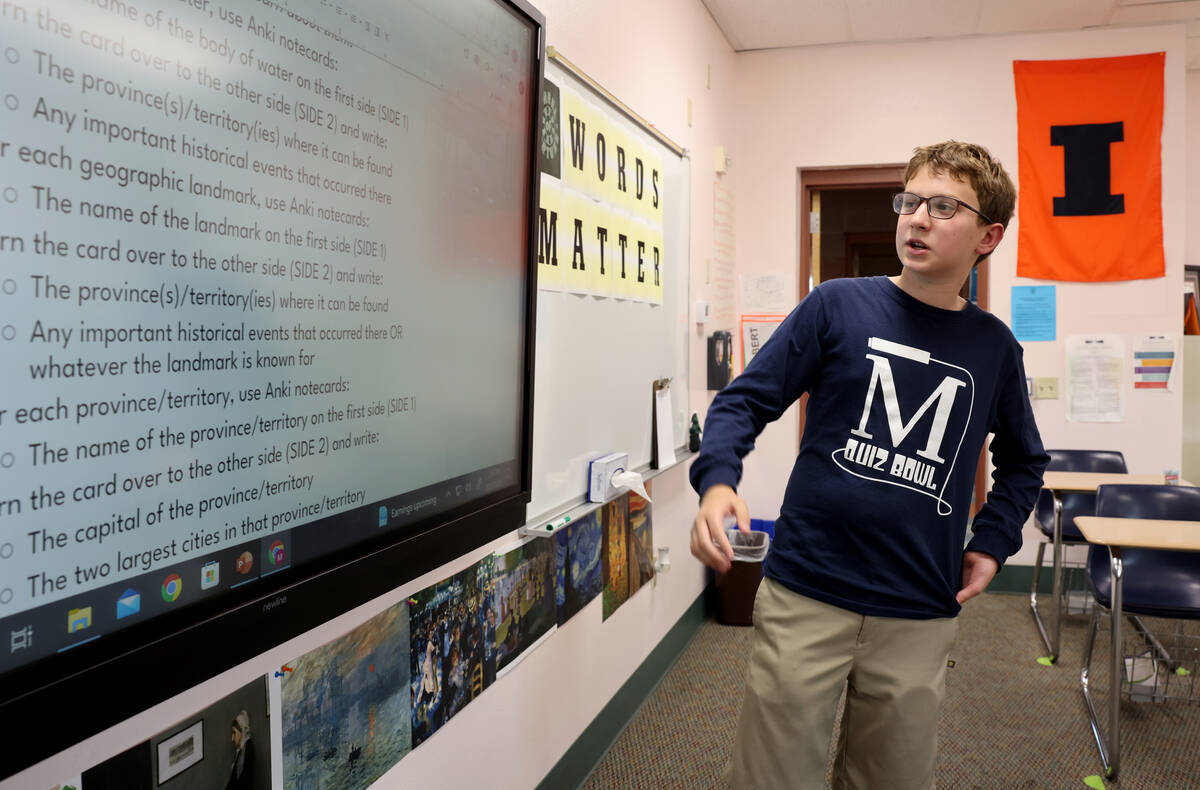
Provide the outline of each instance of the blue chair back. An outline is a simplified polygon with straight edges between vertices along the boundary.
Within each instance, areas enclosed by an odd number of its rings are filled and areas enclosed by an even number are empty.
[[[1127,469],[1123,453],[1116,451],[1084,450],[1052,450],[1046,450],[1052,458],[1046,470],[1071,472],[1114,473],[1126,473]],[[1085,540],[1073,522],[1076,515],[1095,515],[1096,495],[1089,493],[1065,493],[1063,497],[1062,535],[1065,542],[1081,543]],[[1036,508],[1036,518],[1041,531],[1050,539],[1053,535],[1054,513],[1052,494],[1044,489],[1039,495]]]
[[[1122,552],[1124,573],[1123,609],[1133,614],[1200,620],[1200,552],[1195,552],[1126,548]],[[1097,492],[1096,516],[1169,520],[1200,521],[1200,488],[1183,485],[1101,485]],[[1088,574],[1098,602],[1107,607],[1111,607],[1111,586],[1108,549],[1104,546],[1092,545],[1088,555]]]

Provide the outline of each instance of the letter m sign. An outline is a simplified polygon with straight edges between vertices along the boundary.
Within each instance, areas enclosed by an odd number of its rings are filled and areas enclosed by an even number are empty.
[[[859,423],[850,433],[867,440],[874,440],[867,425],[877,393],[881,396],[887,420],[892,449],[897,449],[930,410],[934,411],[924,445],[916,451],[917,455],[939,464],[945,461],[940,452],[958,391],[967,386],[965,381],[949,376],[945,376],[906,423],[902,415],[890,358],[868,352],[865,357],[874,363]],[[930,360],[928,352],[877,338],[871,338],[869,347],[928,365]]]

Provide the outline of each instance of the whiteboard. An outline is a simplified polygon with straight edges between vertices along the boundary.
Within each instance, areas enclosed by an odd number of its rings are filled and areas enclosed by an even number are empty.
[[[651,461],[653,381],[671,377],[671,416],[677,453],[686,444],[688,421],[689,210],[690,162],[630,118],[584,80],[554,60],[546,60],[545,79],[582,94],[628,134],[660,154],[663,173],[663,303],[657,304],[566,292],[539,290],[537,296],[533,437],[532,498],[526,510],[528,522],[549,518],[586,501],[588,465],[593,458],[612,452],[628,452],[631,470],[645,467]]]

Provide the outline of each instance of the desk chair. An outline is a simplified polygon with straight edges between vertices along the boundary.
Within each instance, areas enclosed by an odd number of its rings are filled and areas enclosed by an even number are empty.
[[[1058,644],[1057,629],[1054,640],[1050,639],[1037,607],[1039,582],[1046,546],[1053,546],[1056,514],[1061,518],[1061,545],[1081,545],[1087,543],[1073,521],[1077,515],[1094,515],[1096,496],[1091,493],[1064,493],[1057,496],[1044,488],[1039,495],[1035,511],[1037,525],[1044,537],[1039,543],[1033,575],[1030,599],[1030,607],[1039,635],[1054,659]],[[1046,469],[1052,471],[1104,473],[1128,473],[1123,453],[1116,451],[1047,449],[1052,459]],[[1060,590],[1061,567],[1055,563],[1055,590]],[[1053,604],[1060,607],[1063,602],[1055,600]],[[1056,559],[1062,554],[1057,551]]]
[[[1090,661],[1101,617],[1101,608],[1129,616],[1130,623],[1143,635],[1153,654],[1152,665],[1155,671],[1150,697],[1157,700],[1171,695],[1168,688],[1182,654],[1183,637],[1178,637],[1174,656],[1147,630],[1137,615],[1184,620],[1200,620],[1200,552],[1111,546],[1090,545],[1087,564],[1088,580],[1096,602],[1080,675],[1082,690],[1092,730],[1108,777],[1115,777],[1119,766],[1119,686],[1113,681],[1107,742],[1104,738],[1089,690]],[[1096,497],[1096,515],[1103,517],[1200,522],[1200,487],[1120,484],[1099,486]],[[1111,678],[1118,678],[1124,669],[1123,647],[1120,643],[1119,619],[1113,619]],[[1189,676],[1175,676],[1189,701],[1196,701],[1196,661],[1194,655],[1185,661]],[[1112,582],[1116,579],[1118,584],[1115,603]]]

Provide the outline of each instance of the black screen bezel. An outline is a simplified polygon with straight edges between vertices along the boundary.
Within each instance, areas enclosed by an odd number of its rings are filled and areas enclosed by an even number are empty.
[[[530,95],[525,237],[525,293],[523,331],[522,397],[519,402],[518,482],[460,507],[415,523],[404,531],[360,545],[282,574],[231,602],[227,597],[159,617],[139,627],[120,631],[94,643],[17,668],[0,680],[0,722],[4,722],[5,746],[0,752],[0,779],[5,779],[142,711],[269,650],[523,525],[532,487],[532,430],[537,276],[535,250],[539,193],[538,152],[541,124],[540,101],[545,55],[545,16],[525,0],[494,0],[529,25],[532,49],[528,76]],[[336,529],[337,515],[325,519]]]

